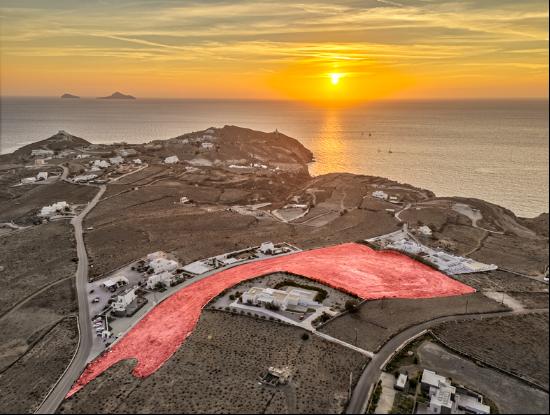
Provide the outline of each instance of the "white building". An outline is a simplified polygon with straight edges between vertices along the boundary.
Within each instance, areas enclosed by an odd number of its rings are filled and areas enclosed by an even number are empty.
[[[246,292],[242,294],[242,302],[245,304],[249,304],[259,306],[265,306],[269,305],[277,307],[283,310],[295,307],[318,307],[320,304],[314,300],[318,292],[296,288],[287,291],[270,288],[253,287]]]
[[[400,373],[395,383],[394,387],[396,390],[403,391],[406,385],[408,377],[406,374]]]
[[[164,272],[172,272],[176,270],[178,266],[178,262],[170,259],[162,258],[157,258],[149,262],[149,266],[153,269],[154,274],[158,274]]]
[[[389,196],[389,199],[390,203],[399,203],[399,199],[398,196]]]
[[[31,184],[36,182],[36,177],[29,177],[27,178],[22,178],[21,181],[22,184]]]
[[[92,166],[99,169],[102,168],[106,168],[110,167],[110,163],[105,160],[95,160],[92,164]]]
[[[432,231],[430,227],[425,225],[418,227],[418,232],[423,235],[426,236],[430,236],[432,235]]]
[[[266,254],[271,254],[275,251],[275,247],[273,243],[271,242],[262,242],[260,246],[259,251],[263,254],[268,255]]]
[[[117,156],[115,157],[109,158],[109,162],[113,165],[117,165],[123,163],[124,161],[124,160],[121,156]]]
[[[39,172],[36,176],[36,180],[38,181],[47,180],[48,176],[48,172]]]
[[[291,252],[293,249],[288,246],[282,245],[277,246],[271,242],[263,242],[258,249],[261,254],[266,255],[278,255],[286,253]]]
[[[54,152],[55,151],[50,150],[40,149],[34,149],[36,150],[31,150],[31,155],[34,156],[53,156]]]
[[[87,182],[94,179],[98,177],[96,174],[88,174],[86,175],[82,175],[76,176],[71,180],[76,183]]]
[[[386,200],[388,199],[388,195],[386,192],[379,190],[372,192],[372,196],[379,199]]]
[[[131,161],[133,162],[133,163],[137,165],[141,165],[142,163],[142,161],[138,158]]]
[[[129,283],[129,281],[126,277],[122,276],[115,276],[111,278],[104,281],[101,285],[104,288],[110,291],[116,291],[116,289]]]
[[[116,150],[116,153],[121,156],[124,157],[132,156],[137,154],[137,151],[134,149],[118,149],[120,150]]]
[[[480,414],[490,414],[490,406],[483,404],[483,400],[481,397],[475,398],[477,397],[462,394],[458,394],[455,396],[456,406],[458,410],[463,411],[467,413]]]
[[[124,291],[117,296],[116,301],[112,305],[114,312],[124,312],[130,303],[135,300],[137,296],[136,296],[135,292],[138,287],[132,287],[134,288],[129,288]]]
[[[440,383],[439,387],[435,391],[431,396],[430,401],[428,407],[430,413],[439,414],[449,414],[453,413],[455,403],[454,401],[456,390],[457,389],[449,384],[444,383]]]
[[[175,155],[164,158],[164,163],[167,164],[172,164],[177,163],[179,162],[179,158]]]
[[[60,201],[62,202],[57,202],[49,206],[42,207],[41,212],[40,210],[39,216],[46,217],[48,217],[56,214],[65,212],[67,207],[68,208],[69,208],[69,204],[64,201]]]
[[[202,148],[210,150],[214,148],[216,146],[212,143],[208,142],[205,142],[201,143],[201,145]]]
[[[34,160],[34,164],[40,166],[40,165],[44,165],[46,164],[46,160],[42,158],[37,158]]]
[[[162,273],[151,275],[147,280],[146,287],[149,289],[153,289],[160,283],[166,285],[164,286],[169,286],[171,281],[173,280],[174,276],[171,272],[160,272]]]
[[[165,259],[168,258],[168,254],[166,252],[162,251],[158,251],[151,253],[146,256],[147,261],[152,261],[156,259],[163,258]]]
[[[191,263],[184,266],[183,269],[186,272],[197,275],[200,275],[213,270],[214,268],[208,264],[203,261],[196,261]]]
[[[427,393],[430,399],[427,409],[429,413],[438,414],[461,414],[465,413],[482,414],[490,414],[490,406],[483,404],[483,397],[473,392],[462,389],[458,393],[456,387],[452,386],[450,379],[441,376],[430,370],[424,369],[421,381],[421,388],[424,393]]]

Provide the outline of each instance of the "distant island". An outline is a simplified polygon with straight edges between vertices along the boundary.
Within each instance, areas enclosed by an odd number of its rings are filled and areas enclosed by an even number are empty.
[[[136,99],[134,96],[130,95],[123,94],[117,91],[118,92],[114,92],[112,95],[103,97],[99,97],[98,99]]]
[[[63,99],[78,99],[81,97],[67,93],[65,93],[60,97]]]

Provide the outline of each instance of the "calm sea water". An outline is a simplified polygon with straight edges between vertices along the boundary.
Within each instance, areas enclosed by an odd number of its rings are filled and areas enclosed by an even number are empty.
[[[383,176],[430,189],[440,196],[461,196],[481,198],[504,206],[523,216],[534,216],[548,209],[549,156],[548,100],[379,102],[352,108],[320,108],[297,103],[279,102],[172,100],[139,99],[134,101],[109,101],[92,99],[64,100],[53,98],[1,98],[0,152],[7,153],[25,144],[46,138],[62,129],[93,142],[102,143],[121,141],[136,143],[177,136],[182,133],[230,124],[266,131],[278,130],[296,138],[315,153],[316,161],[309,169],[315,175],[331,172],[348,172]]]

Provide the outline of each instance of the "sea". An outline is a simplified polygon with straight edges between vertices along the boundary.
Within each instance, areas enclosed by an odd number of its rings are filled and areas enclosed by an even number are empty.
[[[459,196],[483,199],[508,208],[519,216],[532,217],[549,210],[549,100],[383,101],[371,102],[351,107],[333,106],[317,106],[306,103],[271,101],[205,100],[152,99],[118,100],[2,97],[0,101],[0,153],[8,153],[26,144],[47,138],[61,129],[95,143],[129,142],[139,143],[174,137],[184,133],[229,125],[234,125],[265,131],[277,130],[297,139],[314,153],[315,161],[309,167],[312,175],[341,172],[381,176],[432,190],[438,196]]]

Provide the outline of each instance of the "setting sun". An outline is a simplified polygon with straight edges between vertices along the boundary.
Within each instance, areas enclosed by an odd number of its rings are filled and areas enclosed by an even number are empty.
[[[343,75],[344,74],[336,73],[332,73],[331,75],[330,73],[331,82],[333,85],[337,85],[338,84],[340,79]]]

